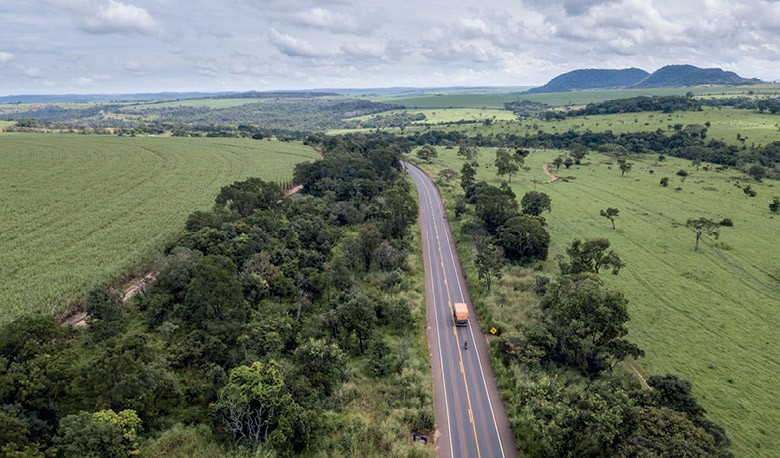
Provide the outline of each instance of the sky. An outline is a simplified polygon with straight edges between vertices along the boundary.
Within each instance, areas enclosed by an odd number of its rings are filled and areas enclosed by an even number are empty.
[[[638,67],[651,72],[667,64],[691,64],[703,67],[717,67],[769,81],[780,80],[780,0],[359,0],[1,0],[0,5],[0,94],[131,93],[173,91],[228,91],[333,88],[487,86],[530,86],[544,84],[557,74],[580,68],[619,68]]]

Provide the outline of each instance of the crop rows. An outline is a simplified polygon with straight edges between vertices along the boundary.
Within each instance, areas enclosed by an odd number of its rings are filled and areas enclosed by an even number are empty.
[[[72,300],[77,300],[94,284],[115,279],[138,266],[182,228],[187,215],[198,209],[207,209],[222,186],[254,175],[269,180],[290,179],[294,164],[317,157],[309,147],[298,144],[237,139],[203,139],[148,137],[131,138],[87,136],[7,134],[0,136],[0,258],[0,308],[3,312],[0,321],[5,322],[26,311],[60,310]]]

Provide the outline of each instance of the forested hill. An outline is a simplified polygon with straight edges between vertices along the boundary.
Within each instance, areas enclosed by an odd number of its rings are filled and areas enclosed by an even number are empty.
[[[669,65],[659,69],[649,76],[637,84],[632,87],[637,88],[648,88],[703,85],[743,85],[760,83],[761,81],[755,78],[751,79],[741,77],[733,72],[723,70],[719,68],[700,68],[690,65]]]
[[[525,92],[529,94],[537,93],[567,92],[571,91],[589,89],[609,89],[620,88],[633,85],[638,83],[650,75],[649,73],[641,69],[636,68],[618,69],[581,69],[562,74],[554,78],[544,86],[531,89]]]
[[[667,65],[650,74],[643,70],[636,68],[618,70],[600,69],[588,69],[576,70],[559,75],[543,86],[527,90],[526,94],[538,93],[565,92],[594,89],[625,89],[671,87],[709,85],[744,85],[761,83],[761,80],[754,78],[750,79],[741,77],[735,73],[717,68],[701,68],[690,65]]]

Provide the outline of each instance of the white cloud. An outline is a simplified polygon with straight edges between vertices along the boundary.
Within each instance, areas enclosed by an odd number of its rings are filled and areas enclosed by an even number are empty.
[[[86,32],[98,34],[107,34],[112,33],[129,34],[136,33],[144,35],[157,36],[161,36],[161,31],[160,27],[146,9],[114,0],[109,0],[108,2],[99,6],[96,11],[84,18],[81,27]]]
[[[307,57],[314,58],[323,56],[323,54],[305,40],[297,38],[291,35],[282,33],[273,28],[269,29],[269,39],[272,45],[276,47],[279,51],[288,56],[293,57]]]
[[[2,65],[8,62],[14,58],[15,57],[13,54],[6,52],[0,52],[0,65]]]
[[[295,14],[289,18],[290,22],[336,33],[364,34],[371,31],[372,27],[369,21],[359,20],[351,15],[336,12],[332,12],[327,9],[318,7],[309,9]]]

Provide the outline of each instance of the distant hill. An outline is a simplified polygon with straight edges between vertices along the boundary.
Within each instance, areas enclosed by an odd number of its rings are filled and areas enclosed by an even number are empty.
[[[650,74],[643,70],[636,68],[618,70],[600,69],[586,69],[576,70],[559,75],[543,86],[527,90],[525,94],[559,92],[565,92],[594,89],[631,89],[709,85],[744,85],[761,83],[760,79],[750,79],[741,77],[735,73],[717,68],[701,68],[690,65],[667,65]]]
[[[541,93],[564,92],[592,89],[616,89],[634,85],[651,75],[647,72],[638,68],[618,69],[584,69],[576,70],[559,75],[543,86],[531,89],[525,92],[526,94]]]
[[[690,65],[669,65],[659,69],[637,84],[630,87],[635,88],[648,88],[711,85],[739,85],[756,84],[762,81],[754,78],[750,79],[741,77],[733,72],[723,70],[719,68],[701,68]]]

